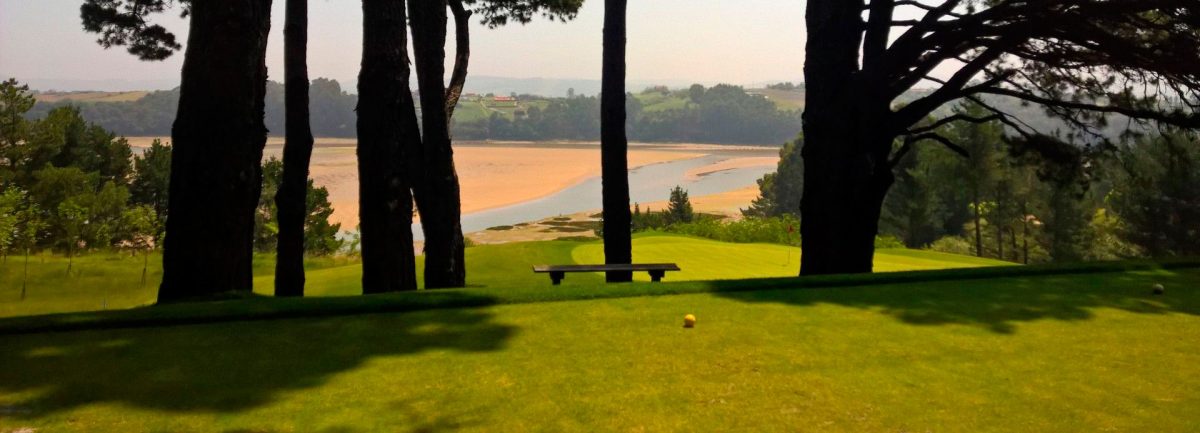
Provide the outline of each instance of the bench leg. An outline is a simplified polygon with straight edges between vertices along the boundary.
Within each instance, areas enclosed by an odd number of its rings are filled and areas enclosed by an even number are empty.
[[[561,281],[565,278],[565,272],[550,272],[549,274],[552,281],[552,285],[560,285]]]
[[[659,270],[650,270],[648,272],[651,278],[652,282],[660,282],[664,275],[665,275],[665,271]]]

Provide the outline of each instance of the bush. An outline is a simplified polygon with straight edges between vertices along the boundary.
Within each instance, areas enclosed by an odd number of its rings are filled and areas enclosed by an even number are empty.
[[[967,255],[974,255],[975,253],[972,243],[964,238],[955,236],[948,236],[939,239],[932,243],[928,249],[935,251],[954,254]]]
[[[698,218],[690,223],[676,223],[667,227],[666,231],[674,233],[706,238],[725,242],[744,243],[771,243],[789,245],[799,245],[800,240],[798,232],[799,222],[793,215],[767,218],[747,218],[736,221],[724,221],[713,218]]]
[[[904,243],[894,236],[890,235],[884,235],[882,236],[876,236],[875,241],[875,249],[890,249],[905,248]]]

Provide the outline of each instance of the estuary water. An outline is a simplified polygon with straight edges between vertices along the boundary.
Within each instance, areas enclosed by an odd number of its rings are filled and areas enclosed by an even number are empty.
[[[654,164],[631,169],[629,175],[631,203],[645,203],[667,200],[671,189],[676,186],[683,187],[693,197],[731,191],[755,184],[762,176],[775,170],[773,166],[736,167],[695,176],[688,173],[701,168],[736,158],[748,156],[763,156],[763,150],[748,150],[715,151],[710,154],[694,158]],[[602,201],[602,185],[600,177],[593,177],[549,196],[504,207],[463,215],[462,222],[464,234],[492,227],[539,220],[550,217],[600,209]],[[414,235],[417,240],[424,239],[419,224],[414,224]],[[768,153],[778,150],[769,148]]]

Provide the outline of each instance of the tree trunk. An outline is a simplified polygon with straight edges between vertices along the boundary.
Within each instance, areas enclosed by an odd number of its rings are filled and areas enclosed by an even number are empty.
[[[414,107],[408,80],[410,73],[408,65],[406,16],[403,0],[363,0],[364,30],[363,52],[359,83],[358,122],[358,163],[360,187],[360,229],[363,266],[363,293],[368,294],[417,289],[412,231],[412,196],[410,192],[409,171],[419,140]]]
[[[630,199],[628,174],[625,91],[626,65],[626,36],[627,0],[605,0],[605,14],[604,19],[601,106],[601,142],[603,229],[605,264],[627,264],[632,263]],[[610,272],[605,275],[608,282],[632,282],[632,272]]]
[[[277,207],[278,223],[277,259],[275,277],[275,296],[303,296],[305,281],[303,264],[304,250],[304,231],[310,158],[314,141],[311,131],[309,107],[309,79],[307,71],[307,0],[287,0],[285,30],[285,116],[286,140],[283,155],[283,168],[282,179],[275,199]]]
[[[22,285],[21,295],[20,299],[23,301],[26,297],[27,292],[28,270],[30,250],[27,247],[25,250],[24,265]]]
[[[144,258],[143,269],[141,279],[141,284],[144,286],[147,280],[148,268],[148,256],[149,252],[148,250],[143,253]]]
[[[229,291],[250,293],[252,289],[251,261],[255,211],[261,190],[261,159],[267,136],[264,120],[264,100],[266,80],[265,52],[270,23],[271,0],[215,0],[192,3],[190,30],[182,72],[179,105],[172,131],[173,144],[163,265],[163,278],[158,297],[160,303],[177,301]]]
[[[447,0],[414,0],[409,3],[415,59],[422,112],[422,134],[423,174],[415,189],[418,207],[425,236],[425,288],[461,287],[465,285],[464,241],[461,226],[461,205],[459,181],[454,164],[448,124],[445,78],[445,53],[447,14]]]
[[[974,186],[972,191],[973,217],[976,253],[977,257],[984,257],[981,228],[980,202],[978,186]]]
[[[1022,260],[1023,264],[1029,264],[1029,247],[1028,243],[1029,229],[1028,227],[1029,223],[1029,215],[1027,207],[1027,203],[1023,201],[1021,204],[1022,232]]]
[[[1012,261],[1016,262],[1019,261],[1019,253],[1018,249],[1017,238],[1015,229],[1010,226],[1008,230],[1010,246],[1009,250],[1013,257]]]
[[[996,229],[997,227],[997,258],[1004,261],[1004,248],[1003,241],[1004,243],[1003,231],[1003,227],[997,223]]]
[[[894,179],[888,160],[893,138],[883,125],[890,107],[878,80],[858,78],[859,52],[862,42],[861,2],[838,0],[810,0],[807,7],[806,20],[809,37],[806,48],[805,79],[807,84],[806,105],[803,121],[805,143],[802,152],[805,164],[803,196],[801,202],[801,228],[802,242],[801,275],[872,272],[874,244],[883,200]]]

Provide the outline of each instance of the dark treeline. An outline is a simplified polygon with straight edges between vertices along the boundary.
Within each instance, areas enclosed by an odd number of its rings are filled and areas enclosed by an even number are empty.
[[[84,119],[76,107],[57,107],[38,120],[28,121],[23,115],[35,102],[26,87],[12,80],[0,83],[0,254],[7,255],[50,250],[72,256],[89,251],[120,249],[145,252],[160,247],[167,215],[172,148],[158,141],[136,154],[126,139]],[[327,222],[332,210],[325,188],[318,188],[307,180],[307,201],[303,211],[306,254],[325,255],[335,253],[342,245],[336,236],[341,226]],[[264,164],[263,196],[256,215],[254,245],[264,253],[274,248],[279,228],[277,209],[271,200],[282,179],[282,163],[273,157]]]
[[[1170,130],[1127,137],[1121,144],[1109,146],[1087,146],[1047,141],[1032,143],[1005,135],[1004,125],[997,122],[977,124],[963,122],[939,128],[939,134],[964,146],[967,157],[937,144],[913,147],[896,165],[896,180],[882,205],[879,235],[896,239],[905,246],[1002,259],[1020,263],[1065,262],[1153,257],[1200,255],[1200,141],[1194,132]],[[759,180],[761,196],[745,214],[749,216],[800,216],[799,193],[803,188],[803,164],[799,149],[804,144],[801,137],[782,148],[778,171]],[[955,111],[964,115],[982,116],[985,108],[967,105]]]
[[[124,102],[98,102],[82,103],[70,101],[37,102],[26,116],[31,119],[43,118],[50,111],[56,108],[69,105],[77,107],[85,119],[117,134],[127,136],[169,136],[179,101],[179,88],[171,90],[151,92],[139,100]],[[354,109],[358,97],[344,91],[336,80],[319,78],[312,81],[310,89],[312,130],[317,137],[353,137],[355,133],[355,116]],[[265,124],[272,135],[281,135],[285,132],[284,85],[276,82],[267,82]]]
[[[627,95],[627,128],[631,140],[651,142],[685,142],[759,144],[771,144],[785,141],[800,129],[800,114],[796,111],[781,110],[771,101],[761,96],[750,94],[739,86],[719,85],[708,88],[695,84],[689,89],[662,91],[685,102],[680,108],[647,111],[635,95]],[[600,140],[600,98],[592,96],[576,96],[564,98],[549,98],[532,95],[521,95],[521,101],[545,101],[545,107],[533,106],[512,117],[498,113],[482,119],[462,120],[455,118],[451,127],[455,139],[474,140]],[[77,106],[85,119],[122,136],[169,136],[179,95],[177,90],[151,92],[138,101],[81,103],[68,101],[38,102],[28,114],[29,118],[40,118],[54,108],[69,105]],[[356,95],[348,93],[334,80],[320,78],[312,81],[310,91],[312,132],[317,137],[354,137]],[[284,131],[284,85],[269,81],[266,91],[265,124],[272,135],[282,135]],[[463,100],[459,104],[479,104],[479,102]]]
[[[625,99],[627,116],[626,121],[629,138],[636,141],[657,142],[690,142],[756,144],[781,143],[800,129],[800,112],[780,110],[775,103],[759,95],[748,94],[741,86],[719,85],[708,88],[694,84],[690,89],[663,92],[684,101],[683,107],[652,111],[645,110],[637,95],[628,94]],[[600,138],[600,98],[576,95],[575,97],[549,99],[545,108],[533,107],[512,119],[494,112],[488,119],[456,122],[454,130],[457,138],[480,140],[596,140]]]

